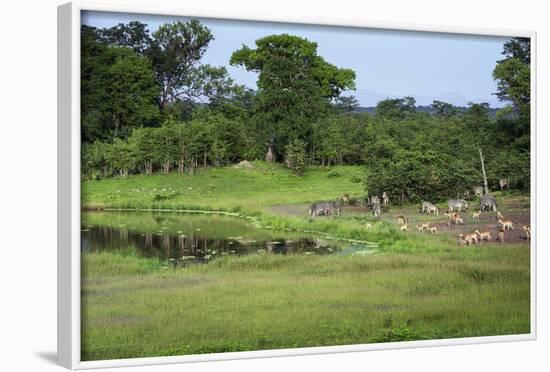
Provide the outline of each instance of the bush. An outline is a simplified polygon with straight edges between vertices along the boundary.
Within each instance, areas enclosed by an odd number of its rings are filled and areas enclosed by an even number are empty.
[[[328,172],[327,177],[332,178],[337,177],[341,177],[341,174],[335,170],[332,170]]]
[[[287,166],[295,172],[299,176],[303,175],[305,171],[306,157],[305,144],[302,140],[294,139],[287,147],[287,156],[286,158]]]

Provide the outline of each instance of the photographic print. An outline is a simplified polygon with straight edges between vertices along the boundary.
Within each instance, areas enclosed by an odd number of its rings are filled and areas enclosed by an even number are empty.
[[[80,359],[86,361],[367,344],[531,334],[531,38],[191,17],[82,10],[80,30],[81,237]]]

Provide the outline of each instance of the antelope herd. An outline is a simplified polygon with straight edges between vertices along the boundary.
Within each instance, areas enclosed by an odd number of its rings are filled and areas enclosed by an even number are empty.
[[[468,205],[466,201],[461,199],[452,199],[448,201],[448,211],[442,214],[448,218],[446,225],[450,227],[453,225],[464,225],[464,219],[460,214],[462,209],[468,210]],[[462,246],[477,244],[493,241],[493,237],[490,231],[480,231],[478,227],[474,232],[468,233],[462,233],[458,235],[458,244]],[[497,226],[498,235],[496,240],[501,243],[505,242],[507,232],[514,230],[514,223],[510,220],[505,218],[499,210],[496,210],[495,216],[497,221]],[[424,200],[421,205],[421,213],[426,214],[439,214],[439,209],[435,205]],[[432,226],[428,223],[420,223],[416,225],[417,231],[437,234],[437,226]],[[408,231],[408,219],[404,216],[397,216],[397,223],[402,231]],[[531,228],[527,225],[523,225],[524,236],[527,241],[531,240]],[[492,206],[497,206],[494,198],[490,197],[485,199],[484,204],[488,203]],[[480,221],[481,211],[472,213],[472,220]]]
[[[514,230],[514,223],[510,219],[506,219],[497,207],[496,198],[490,194],[483,194],[483,187],[479,186],[472,189],[475,195],[480,197],[480,207],[479,211],[474,211],[471,215],[472,221],[480,221],[481,216],[484,211],[491,212],[495,212],[497,233],[496,240],[501,244],[505,242],[507,233]],[[347,193],[333,201],[329,202],[314,203],[310,206],[308,212],[311,217],[334,215],[341,215],[342,205],[349,204],[351,199]],[[468,210],[468,202],[464,199],[451,199],[447,201],[447,211],[443,215],[447,217],[446,226],[452,229],[452,225],[464,225],[465,221],[461,213]],[[493,237],[490,231],[480,231],[479,226],[475,231],[468,233],[460,233],[458,236],[458,244],[461,246],[468,246],[493,241]],[[389,204],[389,193],[383,192],[381,198],[376,195],[367,200],[367,205],[371,206],[373,217],[380,217],[382,206],[387,207]],[[430,215],[439,216],[440,210],[438,206],[428,201],[422,201],[420,213]],[[420,223],[416,225],[416,230],[423,233],[438,234],[438,227],[428,223]],[[396,217],[400,231],[406,232],[410,231],[408,218],[402,215]],[[522,225],[525,240],[530,241],[531,237],[531,231],[529,225]],[[373,225],[367,222],[366,229],[372,229]]]
[[[513,221],[504,217],[501,211],[496,209],[496,199],[491,195],[487,194],[482,196],[480,206],[480,210],[476,211],[471,214],[472,221],[480,221],[481,215],[483,210],[495,211],[497,234],[496,239],[500,244],[505,242],[507,233],[514,230],[514,225]],[[444,214],[447,218],[446,226],[451,227],[454,225],[465,225],[464,218],[461,214],[462,210],[467,211],[468,207],[468,203],[462,199],[452,199],[447,202],[448,208]],[[461,246],[480,244],[484,242],[493,242],[493,236],[491,231],[481,231],[479,227],[475,231],[468,233],[460,233],[458,236],[458,244]],[[439,208],[430,202],[422,200],[420,213],[430,215],[439,215]],[[437,234],[438,230],[437,227],[427,223],[422,222],[416,225],[416,231]],[[405,216],[401,215],[396,218],[401,231],[409,231],[408,220]],[[531,237],[531,231],[529,225],[523,225],[524,239],[529,241]],[[474,191],[478,195],[478,189]]]

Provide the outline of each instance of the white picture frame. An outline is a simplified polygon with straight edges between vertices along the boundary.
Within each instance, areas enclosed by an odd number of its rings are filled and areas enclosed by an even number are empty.
[[[274,17],[254,13],[246,14],[231,14],[211,11],[201,12],[157,4],[149,6],[139,6],[123,5],[116,2],[105,4],[75,1],[58,7],[58,262],[58,361],[60,365],[72,369],[83,369],[208,361],[351,352],[501,342],[535,340],[537,335],[536,292],[537,221],[536,216],[537,200],[536,143],[537,136],[536,113],[536,32],[528,31],[484,29],[374,22],[366,19],[346,20],[291,15]],[[531,38],[531,154],[531,221],[533,232],[531,246],[531,331],[527,334],[388,343],[269,350],[193,355],[93,361],[80,361],[80,354],[80,202],[80,17],[82,11],[99,11],[227,19],[310,24],[333,26],[344,26],[399,30],[516,37]]]

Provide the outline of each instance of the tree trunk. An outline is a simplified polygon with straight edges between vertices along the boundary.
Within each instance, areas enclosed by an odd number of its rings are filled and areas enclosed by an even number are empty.
[[[183,174],[185,170],[185,164],[184,159],[180,159],[178,166],[178,172],[179,174]]]
[[[481,148],[478,144],[478,149],[480,157],[481,166],[484,184],[484,190],[485,194],[489,194],[489,191],[487,179],[484,162],[484,159]]]
[[[189,168],[189,174],[192,175],[194,174],[194,170],[195,162],[194,158],[191,158],[191,160]]]
[[[169,161],[165,161],[162,166],[163,170],[163,173],[168,174],[170,170],[170,163]]]
[[[272,162],[274,161],[273,146],[274,145],[270,144],[268,146],[268,150],[266,156],[266,162]]]
[[[203,166],[206,167],[207,165],[207,152],[205,151],[203,155]]]
[[[152,175],[153,172],[152,167],[152,163],[149,161],[145,161],[145,170],[147,175]]]

